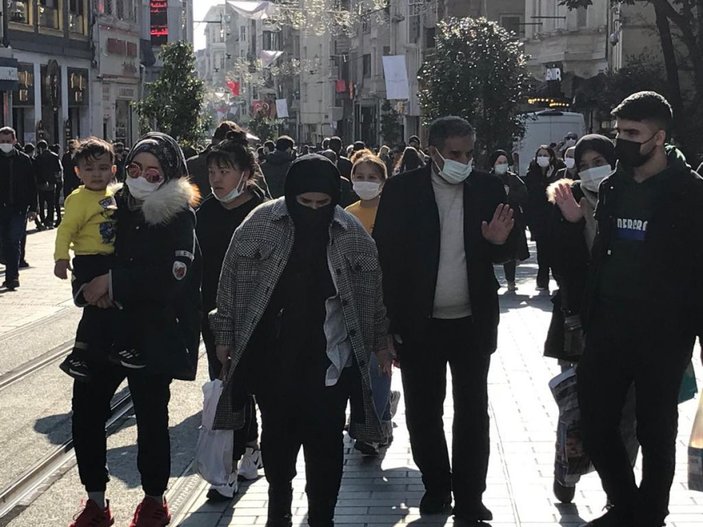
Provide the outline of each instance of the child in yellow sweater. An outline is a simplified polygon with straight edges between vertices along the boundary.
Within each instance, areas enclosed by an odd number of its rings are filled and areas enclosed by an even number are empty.
[[[105,359],[112,346],[112,338],[117,336],[124,341],[124,327],[115,331],[119,310],[101,308],[87,303],[82,294],[83,287],[94,278],[110,271],[113,261],[116,226],[113,216],[117,206],[114,196],[114,189],[109,186],[116,171],[114,151],[112,145],[100,139],[90,138],[81,143],[74,156],[75,170],[83,184],[66,198],[64,217],[57,231],[55,246],[55,277],[66,279],[68,270],[72,269],[72,285],[74,300],[77,306],[84,308],[83,315],[77,329],[74,348],[59,367],[74,379],[86,382],[90,380],[90,363]],[[136,350],[129,350],[125,365],[123,356],[119,361],[129,368],[143,368],[144,364]],[[69,265],[69,248],[74,251],[73,268]],[[119,349],[129,347],[118,344]]]

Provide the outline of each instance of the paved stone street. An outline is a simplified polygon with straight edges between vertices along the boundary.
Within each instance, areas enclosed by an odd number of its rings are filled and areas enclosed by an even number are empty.
[[[494,513],[493,527],[531,526],[535,527],[576,526],[600,514],[606,499],[595,474],[584,477],[578,487],[573,506],[557,504],[551,492],[555,427],[557,409],[547,386],[549,379],[560,371],[556,362],[542,357],[542,348],[551,312],[549,297],[534,292],[535,265],[530,261],[518,269],[518,295],[508,295],[501,289],[502,309],[499,349],[493,358],[489,383],[492,424],[491,437],[492,447],[486,504]],[[423,490],[419,474],[412,461],[401,401],[396,419],[395,440],[382,459],[368,460],[352,449],[348,440],[343,483],[335,523],[345,526],[452,525],[451,518],[438,517],[420,518],[417,507]],[[45,338],[57,345],[69,339],[79,313],[70,303],[70,286],[52,277],[52,251],[54,231],[29,235],[27,257],[33,267],[21,272],[21,286],[19,291],[0,293],[0,339],[22,338],[25,342]],[[185,513],[178,514],[171,525],[214,527],[253,525],[263,525],[266,519],[267,487],[264,478],[243,486],[234,503],[216,506],[205,503],[206,486],[190,475],[182,488],[193,489],[178,498]],[[695,400],[680,405],[681,413],[677,472],[672,494],[669,527],[703,525],[703,494],[688,491],[686,484],[686,448],[696,407]],[[11,526],[27,527],[65,525],[81,497],[74,468],[23,514],[12,521]],[[180,468],[191,458],[198,418],[193,409],[198,407],[199,388],[193,383],[176,383],[172,412],[182,409],[189,413],[172,418],[172,425],[181,429],[186,422],[190,428],[187,441],[175,441],[174,454]],[[124,500],[116,525],[125,525],[139,495],[138,476],[124,472],[136,470],[131,446],[128,462],[118,467],[126,484],[117,481],[111,490],[119,485],[130,487],[124,494],[113,493],[113,503]],[[305,525],[306,506],[302,465],[295,483],[295,525]],[[124,456],[126,445],[133,444],[135,430],[131,427],[110,442],[113,468]],[[49,505],[63,509],[48,522],[37,511]],[[65,334],[46,334],[31,329],[46,322],[53,333],[61,326]],[[446,408],[446,430],[451,431],[451,403],[448,397]],[[700,381],[701,363],[698,349],[693,357]],[[57,402],[57,411],[65,412],[71,402]],[[400,375],[394,377],[394,389],[401,390]]]

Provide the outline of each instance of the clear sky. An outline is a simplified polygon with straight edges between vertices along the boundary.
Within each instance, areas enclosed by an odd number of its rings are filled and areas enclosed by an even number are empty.
[[[214,5],[220,4],[220,5],[224,4],[224,0],[193,0],[194,9],[194,20],[204,20],[208,10]],[[205,48],[205,38],[204,36],[205,24],[196,24],[194,33],[195,43],[195,50]]]

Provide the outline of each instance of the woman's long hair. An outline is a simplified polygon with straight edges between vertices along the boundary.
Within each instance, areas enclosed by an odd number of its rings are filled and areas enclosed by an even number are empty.
[[[413,147],[408,146],[405,149],[401,157],[396,165],[396,172],[401,173],[416,169],[424,166],[425,164],[417,150]]]

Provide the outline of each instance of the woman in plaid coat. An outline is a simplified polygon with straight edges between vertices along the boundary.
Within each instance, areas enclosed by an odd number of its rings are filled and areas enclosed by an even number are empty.
[[[262,454],[269,487],[268,527],[291,526],[292,484],[298,451],[302,445],[305,453],[309,526],[331,526],[342,474],[344,413],[349,399],[352,407],[350,434],[358,439],[376,441],[381,439],[380,425],[373,406],[369,376],[369,356],[375,352],[383,369],[389,374],[393,355],[387,336],[386,312],[382,299],[381,273],[375,244],[358,221],[338,206],[340,195],[340,174],[332,162],[314,153],[300,158],[291,165],[285,182],[285,197],[259,206],[235,232],[221,271],[216,311],[210,316],[219,358],[229,366],[224,395],[219,404],[216,427],[235,428],[241,425],[245,394],[255,393],[262,413]]]

